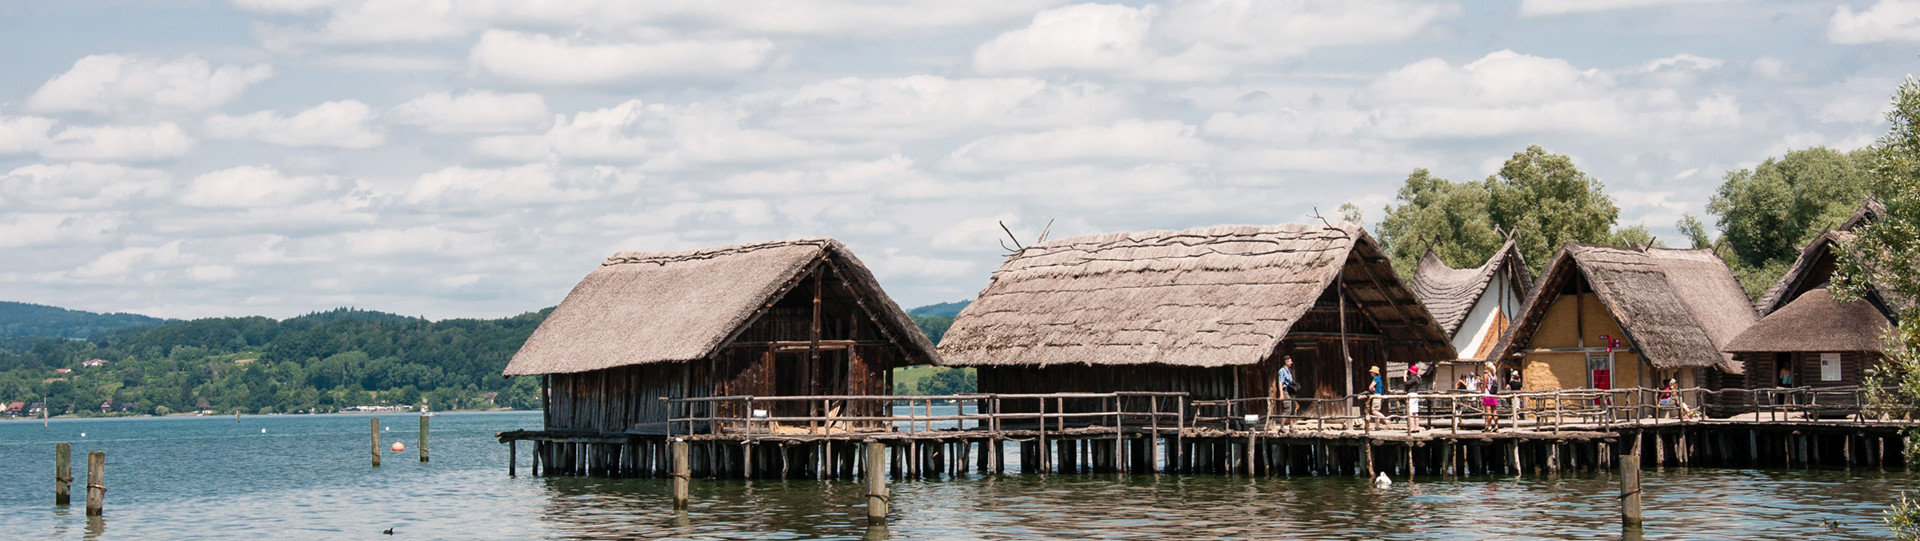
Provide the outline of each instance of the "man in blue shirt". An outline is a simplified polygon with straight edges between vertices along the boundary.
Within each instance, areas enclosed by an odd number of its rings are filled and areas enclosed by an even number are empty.
[[[1297,405],[1292,401],[1300,389],[1295,379],[1293,371],[1293,361],[1289,355],[1283,358],[1283,366],[1278,370],[1277,377],[1282,414],[1290,417],[1295,413]]]

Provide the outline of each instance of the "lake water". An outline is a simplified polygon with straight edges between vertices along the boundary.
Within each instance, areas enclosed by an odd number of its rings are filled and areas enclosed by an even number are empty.
[[[673,513],[666,480],[506,477],[506,447],[492,439],[493,432],[540,426],[535,412],[444,414],[432,420],[432,463],[417,462],[417,416],[399,414],[292,416],[114,419],[0,422],[0,539],[614,539],[663,537],[709,539],[1025,539],[1354,538],[1358,539],[1619,538],[1616,478],[1601,474],[1400,481],[1383,490],[1355,478],[1254,479],[1208,476],[1028,475],[893,483],[895,508],[884,530],[864,525],[864,489],[856,482],[693,481],[691,510]],[[1731,538],[1867,539],[1887,537],[1880,512],[1916,483],[1907,471],[1662,469],[1646,472],[1645,538]],[[92,522],[83,516],[85,452],[108,452],[106,517]],[[52,503],[53,443],[73,442],[77,479],[72,508],[56,509]],[[380,417],[388,429],[382,440],[406,443],[406,453],[386,453],[383,468],[369,468],[368,417]],[[1826,520],[1840,520],[1839,531],[1824,526]]]

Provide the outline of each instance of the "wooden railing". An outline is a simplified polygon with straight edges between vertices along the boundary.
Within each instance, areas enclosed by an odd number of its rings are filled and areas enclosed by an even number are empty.
[[[1444,430],[1455,432],[1504,427],[1546,431],[1585,430],[1670,419],[1701,419],[1752,414],[1751,420],[1861,422],[1890,420],[1915,407],[1877,408],[1866,405],[1865,389],[1857,387],[1827,388],[1723,389],[1570,389],[1489,394],[1449,390],[1412,394],[1356,395],[1335,398],[1190,400],[1185,392],[1139,392],[1022,394],[966,394],[935,396],[840,395],[779,397],[741,396],[662,398],[669,410],[668,428],[672,435],[726,435],[752,439],[756,437],[879,434],[925,435],[945,431],[1042,438],[1071,432],[1181,434],[1187,429],[1287,431],[1300,430]],[[778,413],[805,409],[803,416]]]
[[[663,398],[669,409],[668,429],[672,435],[734,435],[750,439],[756,436],[826,436],[871,433],[923,434],[944,431],[982,431],[992,434],[1013,432],[1045,435],[1078,429],[1111,427],[1117,433],[1132,431],[1156,434],[1185,428],[1187,394],[1171,392],[1114,392],[1110,393],[970,394],[931,396],[895,396],[847,395],[778,397],[740,396]],[[805,415],[776,415],[776,410],[796,409],[803,404],[810,413]],[[882,411],[887,415],[846,415],[833,412]],[[934,412],[938,403],[950,404],[953,412]]]

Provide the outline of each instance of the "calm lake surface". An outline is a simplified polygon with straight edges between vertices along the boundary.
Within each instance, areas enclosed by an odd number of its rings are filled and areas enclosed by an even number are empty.
[[[761,539],[835,538],[840,539],[1174,539],[1351,538],[1356,539],[1619,538],[1616,478],[1606,474],[1404,481],[1380,490],[1360,478],[1252,479],[1206,476],[1035,475],[893,483],[895,509],[884,531],[864,525],[864,489],[856,482],[693,481],[691,511],[673,514],[667,481],[506,477],[507,448],[490,437],[497,431],[540,426],[536,412],[444,414],[433,419],[430,464],[417,462],[417,416],[405,414],[225,417],[71,420],[0,423],[0,539],[615,539],[638,538]],[[1904,471],[1665,469],[1646,472],[1645,537],[1677,539],[1754,538],[1861,539],[1888,537],[1879,515],[1902,492],[1915,487],[1914,475]],[[107,516],[94,522],[83,516],[85,452],[107,451]],[[73,442],[77,481],[73,507],[57,510],[52,503],[53,443]],[[381,469],[369,468],[368,416],[383,419],[383,443],[400,440],[409,450],[385,455]],[[1842,522],[1837,532],[1822,524],[1828,519]]]

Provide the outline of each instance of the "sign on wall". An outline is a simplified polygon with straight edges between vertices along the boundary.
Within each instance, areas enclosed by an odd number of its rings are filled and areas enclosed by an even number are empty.
[[[1842,381],[1841,357],[1839,353],[1822,353],[1820,364],[1822,381]]]

